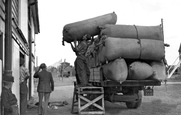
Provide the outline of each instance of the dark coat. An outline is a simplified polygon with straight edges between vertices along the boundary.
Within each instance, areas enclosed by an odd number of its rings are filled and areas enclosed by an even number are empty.
[[[38,89],[37,87],[37,92],[42,92],[45,93],[43,92],[49,93],[54,90],[54,83],[53,78],[51,73],[45,70],[41,70],[43,71],[34,74],[34,78],[39,78]]]
[[[19,115],[17,113],[17,111],[15,111],[13,106],[17,105],[17,99],[15,95],[13,94],[11,90],[4,87],[2,89],[2,95],[1,93],[2,99],[2,105],[4,108],[4,115],[17,115],[15,114]]]

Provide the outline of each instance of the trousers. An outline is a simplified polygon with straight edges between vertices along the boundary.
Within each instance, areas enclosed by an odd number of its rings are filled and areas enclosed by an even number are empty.
[[[87,62],[88,61],[84,58],[77,57],[74,63],[75,67],[76,76],[75,74],[78,85],[79,84],[85,85],[88,84],[89,80],[90,72]]]
[[[22,82],[20,85],[20,111],[21,115],[26,115],[27,107],[27,100],[28,88],[26,82]]]
[[[50,93],[48,92],[38,92],[39,100],[38,110],[38,114],[47,115],[48,101],[49,103]],[[43,101],[43,97],[44,99],[44,104]]]

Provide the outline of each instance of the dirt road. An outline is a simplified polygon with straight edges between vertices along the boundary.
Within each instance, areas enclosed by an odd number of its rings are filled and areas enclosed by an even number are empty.
[[[168,85],[164,85],[155,87],[154,90],[154,96],[143,96],[143,100],[141,105],[142,106],[137,109],[127,109],[125,103],[112,103],[105,101],[105,108],[106,112],[105,115],[181,115],[181,85],[180,83],[176,84],[173,84],[169,83]],[[51,95],[51,97],[50,102],[59,101],[66,101],[70,104],[63,106],[60,107],[56,110],[49,109],[48,113],[50,114],[48,115],[72,115],[71,112],[71,107],[73,92],[73,85],[68,85],[70,86],[56,86],[55,90]],[[38,115],[37,113],[37,109],[31,109],[30,111],[29,109],[28,115]],[[37,94],[34,95],[35,99],[37,100]]]

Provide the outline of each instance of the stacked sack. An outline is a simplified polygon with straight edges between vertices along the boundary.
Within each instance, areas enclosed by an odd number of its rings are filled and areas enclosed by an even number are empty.
[[[125,80],[128,79],[134,80],[155,79],[164,79],[165,77],[165,66],[163,62],[163,60],[165,56],[165,50],[163,34],[161,26],[146,26],[124,25],[116,25],[106,24],[102,29],[100,35],[107,38],[104,41],[104,45],[101,46],[97,52],[98,61],[103,64],[103,72],[105,77],[112,80],[117,81],[121,83]],[[121,62],[119,66],[121,67],[119,67],[115,64],[118,60]],[[117,74],[116,75],[110,74],[112,75],[108,75],[113,71]],[[118,70],[115,69],[116,65],[120,69]],[[120,75],[119,75],[115,72],[119,72]],[[123,64],[123,60],[127,63],[125,64],[124,62]],[[126,75],[125,72],[129,72]]]
[[[64,46],[64,41],[68,43],[70,43],[76,40],[79,41],[81,41],[83,36],[86,35],[90,35],[92,37],[99,35],[101,30],[100,29],[99,27],[102,27],[106,25],[107,24],[116,24],[117,20],[117,16],[115,12],[111,13],[110,13],[103,15],[88,19],[80,21],[74,22],[75,23],[66,24],[63,28],[63,32],[62,30],[63,35],[62,42]],[[92,55],[87,58],[89,61],[89,67],[95,67],[97,62],[95,61],[98,59],[96,54],[94,51],[95,55]],[[88,50],[90,51],[90,50],[94,49],[94,45],[91,45]],[[91,73],[95,73],[96,72],[92,69],[91,68]],[[98,75],[93,75],[93,76],[98,77]],[[98,71],[97,69],[96,71]],[[92,74],[90,75],[92,76]]]
[[[115,24],[117,21],[117,16],[115,12],[111,13],[110,13],[103,15],[88,19],[80,21],[74,22],[75,23],[66,24],[63,28],[63,41],[65,41],[69,43],[75,41],[73,40],[81,41],[83,36],[87,34],[91,36],[94,36],[99,34],[100,33],[100,29],[97,27],[102,26],[103,26],[107,24]]]
[[[63,29],[63,41],[70,43],[76,40],[81,41],[83,36],[87,34],[93,37],[98,35],[99,41],[89,48],[92,49],[96,49],[92,54],[92,55],[88,57],[89,61],[89,67],[95,67],[101,63],[104,77],[108,79],[122,83],[127,79],[140,80],[152,78],[161,79],[165,79],[165,66],[163,62],[165,55],[164,41],[162,29],[161,25],[155,26],[146,26],[124,25],[115,25],[117,21],[117,16],[114,12],[111,13],[81,21],[76,22],[65,25]],[[98,43],[103,42],[103,45]],[[96,44],[98,44],[98,49]]]

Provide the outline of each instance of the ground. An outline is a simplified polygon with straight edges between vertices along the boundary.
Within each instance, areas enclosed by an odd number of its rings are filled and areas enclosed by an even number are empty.
[[[181,115],[181,82],[169,82],[167,85],[163,84],[160,86],[154,87],[154,96],[143,96],[143,101],[141,105],[138,109],[127,109],[125,103],[112,103],[105,101],[105,115],[153,115]],[[64,78],[63,81],[58,79],[59,78],[54,78],[55,84],[55,89],[51,94],[50,102],[58,102],[67,101],[69,105],[66,105],[62,106],[55,110],[56,109],[49,109],[48,111],[48,115],[72,115],[71,113],[71,109],[73,93],[73,81],[75,80],[74,76],[69,78]],[[37,112],[37,107],[28,110],[28,115],[38,115]],[[35,93],[34,97],[35,101],[38,101],[37,97],[37,93]]]

